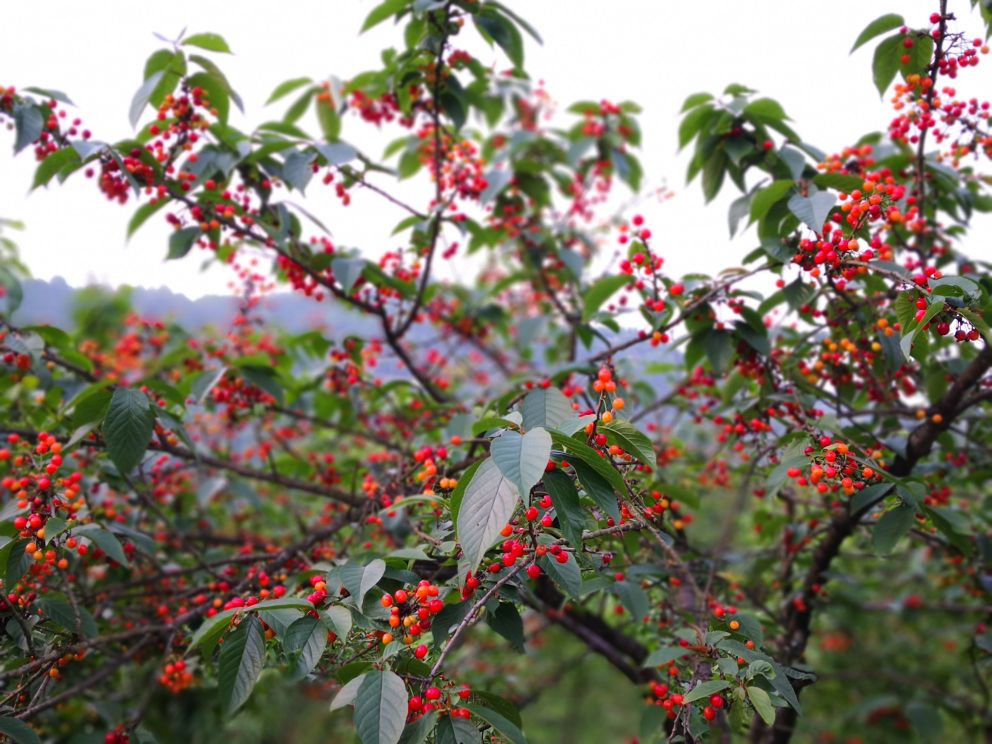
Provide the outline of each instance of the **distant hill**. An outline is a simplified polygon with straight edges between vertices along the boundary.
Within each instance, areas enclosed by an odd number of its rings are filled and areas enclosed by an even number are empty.
[[[356,314],[336,304],[320,303],[292,293],[275,293],[264,298],[258,310],[259,315],[266,323],[295,334],[319,329],[332,338],[339,339],[351,334],[374,335],[378,327],[376,320]],[[192,332],[209,325],[219,329],[227,328],[238,312],[239,298],[233,296],[211,295],[194,300],[164,287],[154,288],[131,288],[131,303],[135,311],[145,319],[171,321]],[[78,289],[72,287],[60,276],[49,281],[30,279],[22,281],[24,300],[11,319],[15,325],[52,325],[65,328],[73,325],[73,306]]]
[[[339,303],[320,303],[296,294],[285,292],[265,296],[255,313],[269,326],[294,334],[318,330],[327,338],[338,342],[351,335],[366,337],[380,337],[382,332],[378,321],[345,308]],[[172,321],[191,333],[208,326],[224,332],[238,313],[240,299],[235,296],[211,295],[194,300],[164,287],[154,288],[130,288],[130,305],[141,317],[152,320]],[[73,309],[83,289],[71,287],[61,276],[48,281],[33,279],[22,281],[24,300],[11,319],[15,326],[50,325],[62,328],[73,328]],[[655,394],[662,395],[669,389],[669,383],[657,368],[651,369],[654,363],[680,364],[680,355],[666,348],[654,348],[647,344],[639,344],[624,352],[621,358],[623,366],[639,366],[645,383],[655,388]],[[422,326],[415,326],[410,333],[412,340],[429,342],[436,337],[436,330]],[[635,332],[629,329],[621,333],[619,340],[631,338]],[[541,368],[543,354],[536,353],[533,361]],[[592,351],[602,349],[602,343],[597,341]],[[562,362],[552,368],[567,366]]]

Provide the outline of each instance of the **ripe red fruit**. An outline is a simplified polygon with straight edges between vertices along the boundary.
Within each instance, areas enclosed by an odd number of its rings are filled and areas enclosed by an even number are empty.
[[[429,650],[427,646],[422,644],[415,649],[414,654],[416,658],[421,660],[425,658],[428,654]]]
[[[535,580],[540,577],[542,572],[540,567],[536,564],[531,564],[527,569],[527,573],[530,579]]]
[[[428,688],[425,692],[425,697],[430,701],[436,701],[440,699],[442,695],[441,689],[432,686]]]

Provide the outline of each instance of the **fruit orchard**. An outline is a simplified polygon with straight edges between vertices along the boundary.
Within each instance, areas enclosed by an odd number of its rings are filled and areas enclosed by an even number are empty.
[[[217,33],[185,34],[150,53],[130,108],[131,140],[103,142],[64,93],[1,82],[0,115],[15,152],[38,161],[33,188],[86,178],[130,218],[129,235],[151,219],[167,222],[169,260],[227,263],[247,288],[233,326],[203,333],[140,317],[111,297],[66,329],[15,322],[25,271],[6,232],[0,274],[6,311],[0,331],[0,732],[20,743],[206,741],[222,731],[260,741],[290,740],[296,706],[317,707],[310,738],[367,744],[556,741],[987,741],[992,734],[990,430],[992,278],[968,228],[992,209],[992,111],[969,87],[974,67],[985,61],[992,10],[983,2],[937,0],[929,18],[878,17],[853,42],[873,52],[863,80],[891,103],[891,116],[851,143],[806,143],[780,103],[740,84],[686,99],[676,134],[706,201],[731,189],[730,233],[752,228],[757,247],[712,275],[667,273],[665,225],[646,210],[616,210],[616,193],[641,193],[639,106],[634,102],[581,101],[552,117],[550,96],[528,76],[523,60],[539,31],[495,0],[385,0],[370,12],[363,29],[393,23],[396,40],[376,69],[286,80],[268,100],[282,115],[241,132],[229,120],[241,99],[221,68],[229,46]],[[293,335],[259,321],[259,302],[278,289],[366,319],[375,332],[338,338],[316,331]],[[345,248],[327,228],[356,199],[396,222],[391,245]],[[557,705],[611,721],[559,740],[558,728],[533,723],[532,711]],[[586,658],[600,681],[577,700],[557,683]],[[358,129],[381,137],[382,156],[348,143]],[[492,67],[468,51],[488,45],[500,56]],[[440,264],[455,266],[462,283],[438,279]]]

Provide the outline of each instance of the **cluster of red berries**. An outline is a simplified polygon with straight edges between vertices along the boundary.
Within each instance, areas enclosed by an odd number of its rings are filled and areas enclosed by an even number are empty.
[[[787,470],[787,476],[795,480],[797,486],[813,486],[820,494],[842,492],[849,497],[871,484],[882,480],[882,475],[876,469],[866,464],[860,464],[846,443],[840,442],[834,443],[830,437],[822,436],[818,441],[820,453],[812,445],[804,450],[805,454],[815,458],[807,473],[803,468],[791,467]],[[869,453],[877,459],[883,455],[880,449]]]
[[[107,733],[104,740],[106,744],[130,744],[131,740],[123,724],[118,726],[112,731]]]
[[[194,678],[192,673],[187,667],[185,660],[179,659],[165,665],[158,679],[159,683],[173,694],[179,694],[191,686]]]
[[[654,697],[653,704],[665,709],[670,720],[674,720],[680,708],[685,704],[683,694],[671,692],[668,684],[656,682],[651,684],[651,691]],[[703,714],[706,720],[712,722],[717,716],[717,712],[725,707],[726,703],[725,698],[717,693],[709,697],[707,704],[703,709]]]
[[[381,599],[382,606],[390,609],[390,617],[388,621],[390,628],[397,632],[403,632],[402,642],[406,645],[411,645],[416,638],[430,629],[432,618],[444,609],[445,603],[439,598],[440,592],[439,587],[425,579],[420,581],[415,590],[400,589],[391,594],[384,594]],[[429,649],[422,643],[414,651],[416,658],[421,659],[427,656]],[[382,644],[387,645],[393,642],[396,636],[391,632],[386,632],[381,637]]]
[[[426,688],[422,696],[418,695],[412,696],[408,703],[408,708],[411,719],[415,720],[425,713],[437,710],[446,713],[452,717],[469,719],[472,713],[467,709],[460,706],[460,701],[467,701],[471,696],[471,688],[467,685],[462,685],[456,689],[451,685],[446,685],[444,689],[432,685]]]

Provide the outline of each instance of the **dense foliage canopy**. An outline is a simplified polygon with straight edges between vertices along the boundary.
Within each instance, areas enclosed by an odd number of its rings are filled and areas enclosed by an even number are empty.
[[[18,151],[37,158],[35,188],[83,176],[132,213],[129,235],[153,218],[171,224],[168,258],[229,263],[246,287],[240,314],[230,329],[196,332],[130,312],[123,295],[86,295],[71,329],[17,324],[23,270],[4,222],[0,347],[0,732],[18,741],[213,741],[221,730],[251,740],[398,742],[561,741],[850,741],[964,741],[991,736],[989,609],[992,334],[987,323],[992,282],[968,232],[971,219],[992,210],[990,103],[959,92],[985,53],[990,9],[938,6],[930,19],[882,15],[859,35],[854,48],[871,44],[873,82],[894,108],[889,123],[834,152],[804,141],[780,104],[740,84],[687,99],[677,135],[707,201],[727,187],[741,192],[730,208],[730,233],[754,225],[758,247],[715,275],[669,276],[664,225],[646,209],[618,214],[615,190],[641,192],[637,104],[579,101],[560,114],[524,69],[525,44],[539,32],[495,0],[384,0],[362,28],[395,22],[398,46],[383,51],[381,67],[338,79],[291,78],[268,101],[286,113],[241,132],[228,119],[241,100],[219,66],[229,46],[215,33],[186,34],[150,54],[129,112],[134,138],[109,144],[87,129],[61,91],[0,86],[0,114]],[[282,287],[330,307],[328,331],[292,335],[259,322],[259,302]],[[397,224],[388,250],[326,229],[354,199]],[[383,156],[349,145],[348,131],[380,132]],[[368,334],[335,333],[345,313],[362,315]],[[499,68],[479,62],[486,43],[500,54]],[[437,278],[445,261],[461,283]]]

